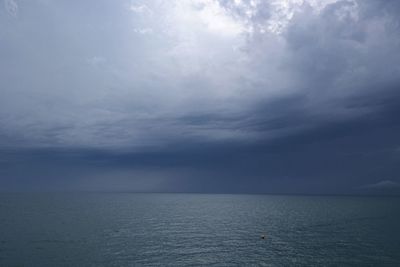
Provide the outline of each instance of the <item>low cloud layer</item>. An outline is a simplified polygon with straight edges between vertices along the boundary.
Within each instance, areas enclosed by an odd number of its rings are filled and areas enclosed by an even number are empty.
[[[391,180],[384,180],[371,184],[364,185],[359,188],[361,192],[371,194],[390,194],[399,195],[400,193],[400,183],[395,182]]]
[[[397,183],[390,180],[384,180],[373,184],[369,184],[362,186],[362,188],[371,189],[385,189],[400,188],[400,184]]]

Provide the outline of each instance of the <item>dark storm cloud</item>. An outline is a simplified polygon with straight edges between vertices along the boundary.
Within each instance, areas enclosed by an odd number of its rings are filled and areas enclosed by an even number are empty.
[[[28,1],[6,0],[0,10],[0,156],[0,187],[12,190],[20,188],[143,191],[255,192],[320,193],[357,193],[361,185],[378,183],[383,180],[399,181],[399,119],[400,52],[400,4],[396,1],[356,1],[348,0],[314,1],[235,1],[192,0],[163,3],[157,1],[85,1],[77,5],[66,1]]]

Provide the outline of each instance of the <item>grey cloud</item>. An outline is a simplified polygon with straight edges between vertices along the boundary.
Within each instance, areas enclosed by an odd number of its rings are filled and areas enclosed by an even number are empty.
[[[19,149],[16,158],[25,158],[30,150],[47,149],[52,156],[73,150],[95,162],[99,157],[112,162],[102,178],[116,174],[122,184],[137,172],[161,182],[163,171],[168,173],[166,180],[184,182],[186,176],[193,176],[187,188],[201,185],[201,174],[206,175],[205,184],[222,186],[230,174],[236,183],[231,185],[231,190],[239,190],[241,186],[251,189],[240,177],[245,176],[255,184],[260,183],[279,190],[289,180],[305,191],[307,186],[320,190],[318,177],[325,177],[323,169],[314,166],[313,160],[328,167],[329,173],[326,184],[335,186],[334,177],[343,176],[336,186],[343,192],[360,184],[371,183],[383,174],[388,175],[398,172],[396,157],[388,152],[399,145],[394,136],[398,133],[400,57],[399,1],[357,0],[307,1],[280,6],[283,2],[242,0],[240,5],[228,0],[212,1],[83,1],[78,4],[70,1],[28,1],[6,0],[0,8],[0,143],[4,172],[23,177],[10,162],[8,149]],[[68,177],[87,175],[89,183],[98,173],[95,168],[85,167],[86,161],[72,157],[58,160],[61,169],[78,166]],[[38,165],[55,173],[51,157],[38,162],[34,160],[42,151],[24,162],[36,162],[37,166],[30,166],[32,172],[50,179]],[[131,186],[166,187],[167,185],[132,182]],[[292,152],[293,147],[301,148],[301,156]],[[148,169],[149,174],[125,166]],[[162,166],[162,170],[153,171],[154,166]],[[120,151],[124,156],[115,156],[114,151]],[[336,166],[332,162],[341,162],[344,167]],[[233,166],[231,172],[222,166]],[[286,163],[294,168],[287,171]],[[269,178],[263,181],[264,172]]]
[[[11,136],[24,141],[15,143],[3,142],[3,145],[62,146],[84,145],[95,146],[134,146],[141,143],[158,144],[160,139],[168,140],[185,135],[208,140],[227,138],[259,137],[258,129],[264,128],[264,136],[274,136],[273,130],[286,127],[288,132],[310,127],[310,118],[318,126],[318,119],[311,114],[318,110],[319,121],[346,119],[376,111],[372,108],[347,109],[347,102],[356,95],[361,97],[370,91],[383,90],[387,83],[397,83],[399,70],[383,71],[385,64],[398,65],[398,31],[387,24],[395,16],[371,16],[369,6],[375,2],[340,1],[327,5],[319,13],[306,3],[293,9],[293,18],[284,14],[274,15],[274,8],[267,2],[254,6],[244,0],[243,6],[236,6],[230,1],[219,2],[226,14],[217,16],[232,16],[255,29],[280,18],[286,21],[281,34],[257,31],[233,37],[218,37],[199,28],[196,32],[177,24],[188,18],[184,17],[172,21],[165,16],[169,9],[178,13],[181,7],[176,3],[158,6],[156,2],[146,2],[146,9],[158,15],[147,20],[127,3],[117,2],[112,5],[103,1],[96,5],[96,12],[91,12],[90,1],[77,6],[62,1],[51,3],[38,1],[23,4],[24,14],[13,23],[9,22],[1,28],[3,41],[2,86],[1,132],[5,136]],[[179,118],[210,117],[200,128]],[[137,28],[154,28],[153,37],[138,37],[133,30]],[[276,105],[274,99],[290,98],[301,97],[289,104]],[[191,11],[195,15],[207,7],[200,6]],[[219,116],[234,118],[237,121],[220,121]],[[260,101],[266,106],[264,113],[259,112]],[[197,22],[186,21],[196,28]],[[160,136],[161,132],[165,133],[165,139]],[[138,1],[137,6],[144,6]]]
[[[16,18],[18,15],[18,5],[16,1],[12,0],[4,0],[4,4],[5,8],[9,15]]]
[[[396,188],[400,188],[400,184],[392,181],[390,180],[383,180],[373,184],[368,184],[361,187],[361,188],[372,189],[379,189]]]
[[[370,194],[387,194],[392,195],[390,194],[398,195],[400,192],[400,184],[391,180],[382,180],[375,183],[369,184],[364,185],[359,188],[362,192]]]

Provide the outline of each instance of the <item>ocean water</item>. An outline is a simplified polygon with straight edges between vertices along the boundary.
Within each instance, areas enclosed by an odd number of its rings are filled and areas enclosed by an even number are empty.
[[[92,193],[23,193],[7,194],[0,194],[0,266],[400,266],[400,199],[385,197],[301,196],[250,195],[170,194]],[[264,233],[267,239],[259,238]]]

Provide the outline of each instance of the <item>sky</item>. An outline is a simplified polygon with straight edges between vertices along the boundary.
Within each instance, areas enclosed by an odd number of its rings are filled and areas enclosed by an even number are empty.
[[[0,11],[0,191],[95,191],[308,194],[399,194],[400,188],[400,0],[141,0],[84,0],[80,2],[64,0],[1,0]]]

